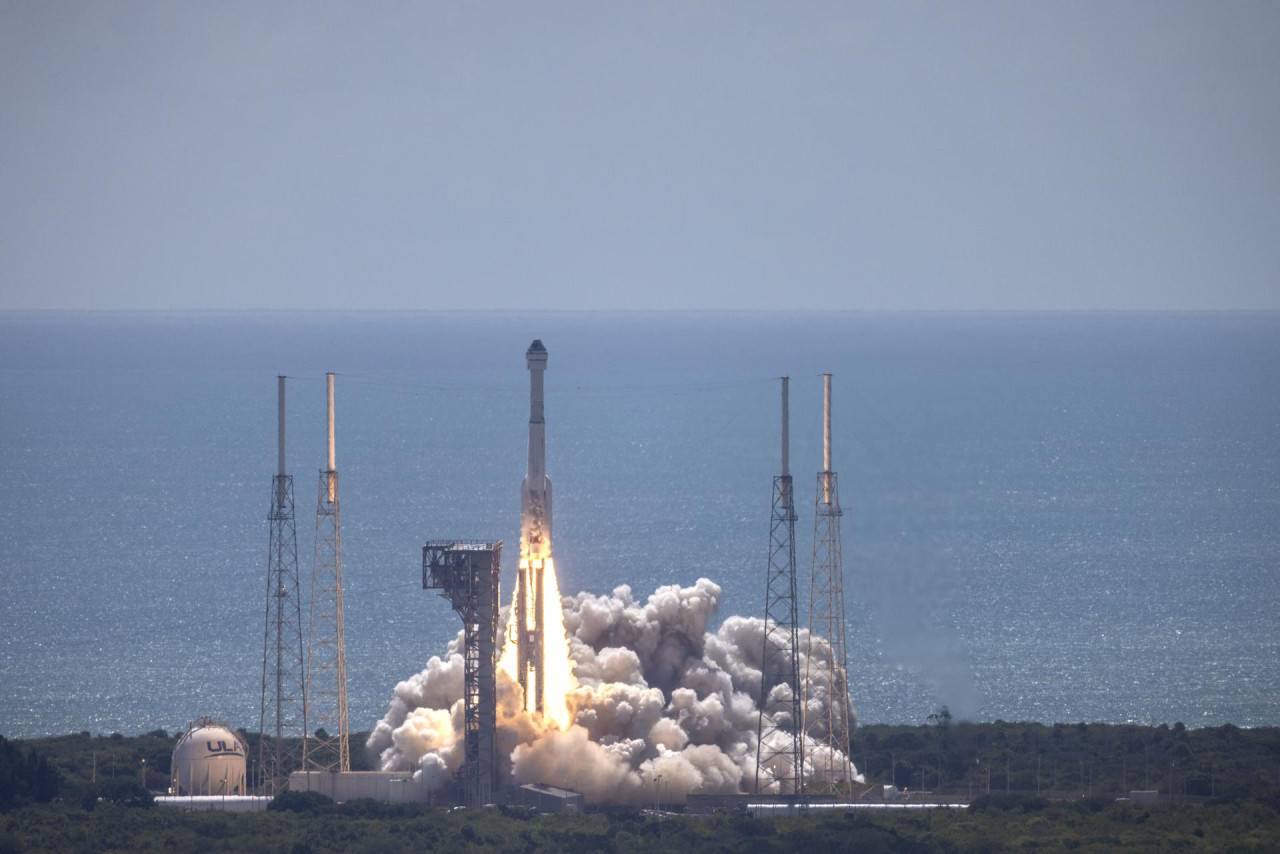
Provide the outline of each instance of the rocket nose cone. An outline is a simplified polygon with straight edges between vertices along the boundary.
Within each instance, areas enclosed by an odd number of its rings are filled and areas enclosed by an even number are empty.
[[[540,339],[535,339],[530,346],[526,353],[526,359],[528,367],[532,370],[545,370],[548,358],[548,352]]]

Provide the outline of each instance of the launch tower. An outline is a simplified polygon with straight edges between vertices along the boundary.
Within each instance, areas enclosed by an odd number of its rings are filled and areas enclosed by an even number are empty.
[[[789,472],[789,377],[781,379],[782,410],[781,429],[781,474],[774,478],[773,499],[766,585],[764,643],[755,789],[759,793],[766,768],[778,783],[780,795],[801,795],[803,773],[803,739],[799,675],[795,524],[797,519],[793,501],[792,478]]]
[[[809,708],[809,697],[805,701],[805,733],[826,750],[815,751],[811,759],[811,771],[815,782],[829,783],[837,794],[851,797],[853,780],[852,765],[849,759],[851,719],[847,671],[845,619],[840,519],[842,512],[839,505],[837,475],[832,469],[831,414],[831,374],[824,374],[824,470],[817,475],[809,614],[809,632],[805,684],[807,689],[816,684],[826,684],[829,696],[823,713],[815,715]],[[815,662],[814,636],[826,637],[831,647],[831,657]]]
[[[464,761],[463,766],[464,800],[467,806],[484,806],[491,803],[496,771],[494,746],[496,723],[496,645],[499,611],[499,588],[502,542],[430,541],[423,546],[423,588],[441,590],[464,623]]]
[[[527,471],[521,489],[521,538],[516,597],[516,642],[518,651],[517,672],[527,710],[543,711],[545,690],[543,650],[544,622],[544,568],[552,553],[552,486],[546,474],[543,381],[549,354],[540,339],[535,339],[526,352],[531,388]]]
[[[334,373],[326,374],[327,393],[327,469],[319,473],[308,651],[306,716],[308,732],[303,745],[304,770],[350,772],[348,709],[347,703],[340,507],[335,450]]]
[[[273,477],[269,516],[270,528],[264,639],[262,694],[258,761],[263,791],[274,795],[300,763],[296,746],[305,734],[305,683],[293,479],[285,470],[285,376],[278,376],[278,473]]]

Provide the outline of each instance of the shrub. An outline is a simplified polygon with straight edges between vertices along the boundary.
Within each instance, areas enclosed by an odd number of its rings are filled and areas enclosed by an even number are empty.
[[[276,796],[267,807],[267,811],[284,811],[298,813],[316,814],[325,812],[334,806],[334,800],[318,792],[302,792],[286,791]]]
[[[1011,795],[996,794],[980,796],[970,804],[969,811],[974,812],[981,812],[985,810],[1028,813],[1039,812],[1049,807],[1051,803],[1047,799],[1026,795]]]
[[[63,784],[62,776],[50,763],[46,757],[29,748],[24,755],[17,745],[0,736],[0,810],[6,810],[30,801],[45,803],[56,797],[61,791]]]
[[[154,806],[154,799],[151,793],[135,780],[122,778],[118,778],[101,782],[91,790],[91,795],[96,794],[97,800],[109,802],[132,808],[150,808]]]
[[[1113,798],[1105,796],[1091,796],[1078,801],[1075,805],[1078,810],[1089,813],[1097,813],[1114,805],[1116,802]]]

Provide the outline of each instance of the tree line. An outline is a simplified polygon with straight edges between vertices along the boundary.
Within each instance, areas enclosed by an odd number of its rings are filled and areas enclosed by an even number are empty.
[[[1037,793],[1049,797],[1123,796],[1134,790],[1158,791],[1166,799],[1273,799],[1280,803],[1280,727],[1242,728],[1229,724],[1192,730],[1181,723],[1155,726],[1091,723],[1056,724],[991,722],[987,723],[955,722],[944,706],[923,726],[870,725],[857,728],[851,740],[851,757],[870,782],[951,794]]]
[[[164,790],[176,737],[160,730],[136,736],[79,734],[27,740],[0,740],[0,854],[34,851],[221,851],[308,854],[342,851],[660,852],[669,850],[791,852],[805,848],[830,851],[952,853],[1042,848],[1087,851],[1275,851],[1280,837],[1280,728],[1158,726],[955,722],[942,709],[924,726],[863,725],[854,732],[850,749],[870,781],[919,788],[910,777],[940,775],[942,788],[975,796],[968,811],[820,814],[791,818],[751,819],[744,816],[658,816],[629,808],[576,816],[538,816],[520,809],[451,810],[417,804],[383,804],[362,800],[338,805],[312,792],[279,798],[269,813],[198,813],[154,808],[149,790]],[[1167,795],[1157,806],[1116,800],[1116,796],[1147,784]],[[360,755],[356,763],[368,767],[372,757]],[[253,754],[258,737],[247,732]]]

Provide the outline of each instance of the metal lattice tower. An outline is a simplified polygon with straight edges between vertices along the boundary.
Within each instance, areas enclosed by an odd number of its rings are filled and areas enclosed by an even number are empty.
[[[809,633],[805,679],[806,693],[817,682],[827,685],[829,695],[821,712],[816,715],[810,707],[810,697],[805,698],[805,733],[821,750],[812,750],[810,756],[810,790],[814,784],[829,785],[838,795],[851,796],[854,782],[852,764],[849,758],[851,719],[848,684],[840,516],[837,476],[831,465],[831,374],[824,374],[824,470],[817,475],[809,614]],[[830,656],[815,656],[815,636],[826,638],[831,648]]]
[[[282,790],[290,772],[300,766],[300,745],[305,732],[305,681],[294,503],[293,478],[285,472],[285,376],[279,376],[278,384],[278,472],[273,478],[269,516],[270,530],[264,637],[262,693],[258,763],[262,789],[270,795]]]
[[[496,773],[495,733],[496,729],[496,663],[500,594],[499,588],[502,542],[430,541],[423,546],[423,588],[441,590],[464,623],[464,759],[462,770],[465,803],[469,806],[482,806],[491,803]]]
[[[348,709],[347,703],[340,507],[337,471],[335,461],[334,375],[329,372],[326,376],[328,405],[328,469],[319,474],[308,650],[306,709],[308,734],[303,747],[304,769],[310,770],[350,772]]]
[[[756,793],[761,791],[762,769],[767,769],[778,783],[778,794],[801,795],[803,773],[803,739],[799,674],[795,528],[796,516],[793,499],[792,478],[789,471],[789,377],[781,379],[782,396],[781,474],[774,479],[767,575],[761,695],[757,750]]]

